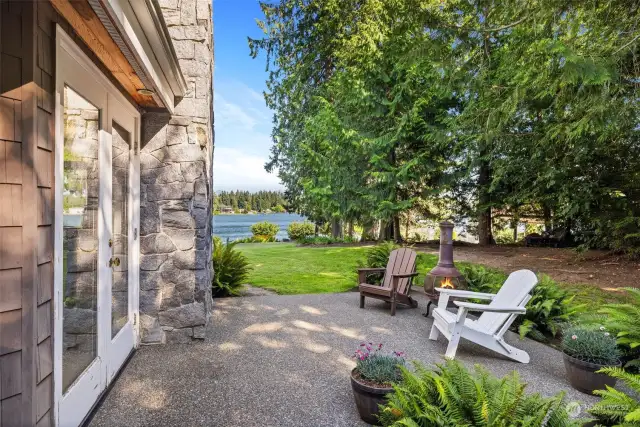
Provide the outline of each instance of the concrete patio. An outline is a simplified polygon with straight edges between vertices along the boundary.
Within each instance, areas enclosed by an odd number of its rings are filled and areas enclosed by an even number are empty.
[[[361,342],[383,343],[388,350],[405,351],[409,359],[431,364],[441,361],[447,341],[432,342],[427,339],[432,320],[421,316],[427,306],[424,296],[416,291],[419,309],[400,308],[395,318],[390,316],[388,306],[383,302],[367,299],[366,309],[359,309],[357,293],[288,296],[266,295],[216,300],[212,324],[205,343],[143,347],[139,349],[112,388],[91,422],[91,426],[360,426],[367,425],[359,420],[350,388],[349,374],[355,363],[350,357]],[[532,361],[528,366],[508,361],[465,341],[459,346],[458,359],[469,365],[480,363],[500,377],[515,369],[529,385],[528,391],[551,395],[564,390],[569,400],[577,400],[589,405],[597,399],[573,390],[565,379],[561,353],[546,346],[529,340],[519,341],[513,334],[508,340],[529,352]]]

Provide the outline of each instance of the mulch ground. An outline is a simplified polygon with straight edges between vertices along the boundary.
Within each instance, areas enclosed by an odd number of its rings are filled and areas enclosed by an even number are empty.
[[[548,275],[556,281],[574,284],[592,284],[604,289],[615,289],[623,287],[640,287],[640,263],[632,261],[620,256],[616,256],[604,251],[589,251],[579,255],[573,249],[505,246],[482,247],[472,245],[454,246],[454,260],[476,263],[502,270],[507,273],[515,270],[524,268]],[[438,245],[418,245],[417,249],[424,252],[437,253]]]

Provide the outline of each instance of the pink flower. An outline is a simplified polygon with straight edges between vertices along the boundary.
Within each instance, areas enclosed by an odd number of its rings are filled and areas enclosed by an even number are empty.
[[[380,350],[383,346],[383,345],[381,342],[378,346],[378,350]]]
[[[578,336],[577,338],[577,335],[572,335],[572,340],[577,340]]]

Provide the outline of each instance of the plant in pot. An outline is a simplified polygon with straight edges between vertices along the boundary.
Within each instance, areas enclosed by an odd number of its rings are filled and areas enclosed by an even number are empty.
[[[563,330],[562,344],[565,369],[569,381],[574,388],[585,393],[592,394],[594,390],[604,389],[608,386],[614,387],[616,379],[598,371],[602,368],[620,366],[620,351],[616,343],[616,339],[602,326],[598,327],[579,325],[571,325]]]
[[[379,405],[385,405],[387,401],[386,395],[393,391],[392,384],[399,381],[402,377],[400,366],[405,366],[405,359],[402,352],[394,352],[390,354],[382,354],[382,343],[374,347],[372,343],[362,343],[359,349],[355,352],[356,366],[351,373],[351,383],[357,408],[361,418],[369,424],[378,424]]]

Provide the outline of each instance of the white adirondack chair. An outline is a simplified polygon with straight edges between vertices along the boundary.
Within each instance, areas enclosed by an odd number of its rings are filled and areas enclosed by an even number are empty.
[[[535,274],[527,269],[511,273],[497,294],[482,293],[444,288],[435,288],[440,294],[438,306],[433,312],[434,320],[429,339],[436,340],[441,332],[449,341],[445,356],[453,360],[461,337],[522,363],[528,363],[530,359],[527,353],[508,344],[504,341],[503,336],[518,315],[526,312],[525,306],[531,298],[530,292],[534,288],[538,281]],[[464,301],[453,301],[458,307],[457,314],[446,309],[450,297],[469,299],[482,299],[491,300],[491,304],[477,304]],[[477,320],[467,318],[469,312],[482,312]]]

